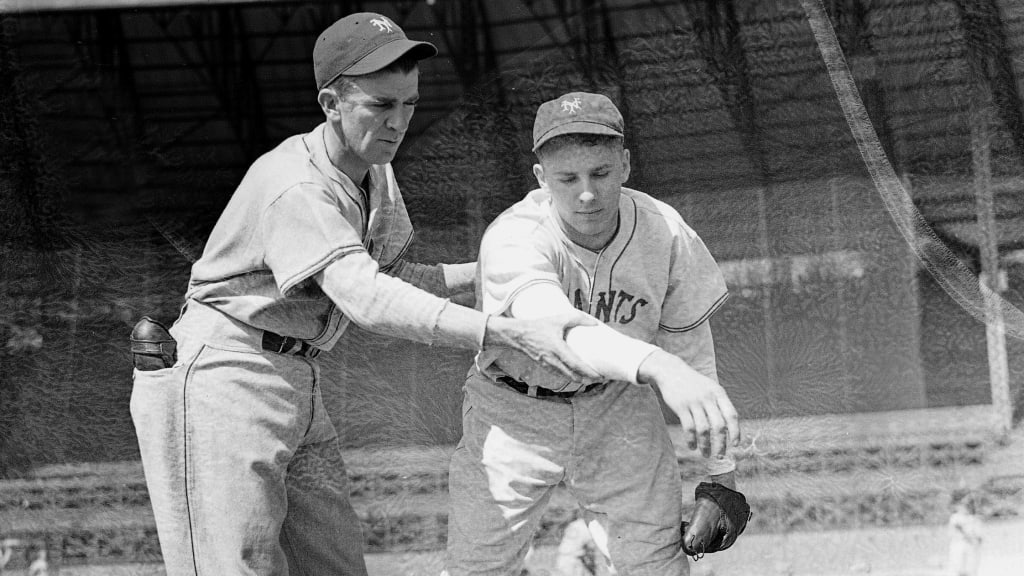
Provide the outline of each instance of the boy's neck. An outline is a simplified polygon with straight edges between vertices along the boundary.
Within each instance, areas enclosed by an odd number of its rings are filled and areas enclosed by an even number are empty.
[[[616,236],[618,232],[621,222],[621,212],[617,216],[616,223],[614,227],[607,230],[599,236],[584,235],[576,231],[569,226],[558,217],[556,211],[556,217],[560,227],[568,239],[575,244],[583,248],[593,252],[599,252],[609,245]]]

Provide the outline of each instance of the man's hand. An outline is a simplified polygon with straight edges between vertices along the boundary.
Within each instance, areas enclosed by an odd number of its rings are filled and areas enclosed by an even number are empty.
[[[662,350],[658,350],[650,355],[641,365],[638,374],[638,382],[657,385],[666,404],[678,416],[685,437],[691,450],[699,448],[704,456],[724,457],[730,439],[734,446],[739,444],[740,433],[737,413],[724,389],[714,380],[696,371],[680,358]]]
[[[475,292],[477,262],[456,264],[441,264],[448,299],[454,303],[471,308],[475,306],[476,296]]]
[[[574,311],[543,318],[523,320],[496,316],[489,317],[484,339],[484,346],[507,346],[522,353],[545,369],[556,372],[576,383],[600,381],[602,377],[570,350],[565,341],[565,333],[573,327],[594,325],[598,323],[596,319],[582,312]]]

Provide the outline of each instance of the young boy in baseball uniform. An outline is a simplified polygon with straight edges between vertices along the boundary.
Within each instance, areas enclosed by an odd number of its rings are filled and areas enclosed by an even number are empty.
[[[708,459],[708,472],[714,481],[734,487],[734,464],[725,451],[739,436],[737,412],[717,380],[714,347],[708,319],[728,298],[723,276],[702,241],[671,206],[624,186],[630,172],[629,151],[623,148],[623,117],[605,95],[573,92],[539,106],[534,127],[535,176],[540,186],[499,216],[484,233],[479,258],[479,302],[485,313],[527,319],[575,308],[595,316],[602,324],[570,329],[566,339],[571,348],[603,376],[596,382],[575,384],[507,348],[485,346],[466,380],[462,436],[450,464],[450,507],[447,562],[449,576],[516,574],[555,486],[562,482],[576,499],[597,546],[621,576],[688,574],[681,533],[681,484],[677,460],[658,401],[658,391],[678,417],[692,450],[698,447]]]
[[[417,61],[437,54],[433,44],[410,41],[394,22],[380,14],[357,13],[338,20],[320,35],[313,50],[317,97],[326,121],[308,133],[290,137],[254,163],[228,203],[192,271],[182,315],[169,331],[176,341],[177,360],[163,360],[165,367],[136,364],[131,408],[167,575],[366,575],[359,520],[349,503],[347,480],[336,431],[322,403],[319,352],[332,348],[350,322],[380,333],[424,342],[476,350],[482,345],[508,344],[574,378],[597,375],[574,356],[562,341],[565,329],[584,320],[564,316],[531,323],[491,317],[451,303],[445,296],[473,286],[473,267],[416,265],[402,259],[413,233],[391,164],[419,99]]]

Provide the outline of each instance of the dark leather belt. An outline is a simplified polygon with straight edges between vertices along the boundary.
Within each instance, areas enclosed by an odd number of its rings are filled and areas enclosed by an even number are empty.
[[[547,398],[567,400],[573,397],[604,386],[605,382],[599,382],[588,385],[583,388],[569,392],[561,392],[541,387],[534,387],[534,396],[538,398]],[[530,396],[530,390],[531,386],[526,383],[516,380],[508,376],[497,377],[497,381],[519,393]]]
[[[261,345],[264,350],[276,353],[295,355],[310,358],[315,358],[321,353],[321,349],[311,345],[308,342],[291,337],[283,336],[264,330]]]

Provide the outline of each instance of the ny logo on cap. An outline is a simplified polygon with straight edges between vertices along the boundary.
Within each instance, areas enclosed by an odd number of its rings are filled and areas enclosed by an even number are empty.
[[[566,100],[561,101],[562,112],[567,112],[573,114],[581,110],[581,103],[580,98],[576,97],[572,101]]]
[[[377,27],[380,32],[386,32],[390,33],[393,32],[393,26],[387,19],[383,18],[375,18],[370,20],[370,23]]]

